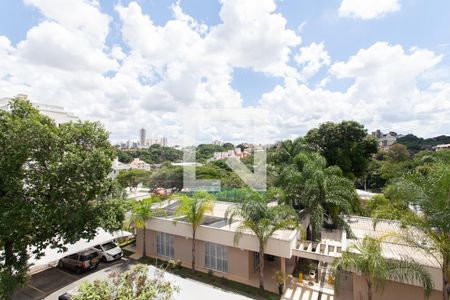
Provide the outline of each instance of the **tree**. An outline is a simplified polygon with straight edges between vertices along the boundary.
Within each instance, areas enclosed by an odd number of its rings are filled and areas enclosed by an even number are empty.
[[[396,219],[400,220],[403,230],[396,238],[411,245],[425,251],[441,266],[443,282],[443,299],[448,300],[450,296],[450,221],[450,164],[438,162],[424,165],[417,168],[415,172],[398,179],[385,189],[385,194],[391,201],[389,204],[379,208],[373,214],[374,218]],[[416,237],[419,231],[422,238]],[[426,242],[422,242],[425,238]]]
[[[314,149],[320,152],[326,159],[329,166],[335,165],[340,167],[346,177],[353,179],[353,178],[363,176],[366,172],[371,155],[377,153],[377,143],[375,139],[367,135],[367,131],[362,124],[354,121],[343,121],[340,123],[327,122],[320,125],[319,128],[311,129],[305,137],[305,141]]]
[[[128,187],[132,189],[136,189],[139,184],[150,179],[151,173],[144,170],[138,169],[132,169],[128,170],[121,170],[117,176],[117,180],[120,185],[124,188]]]
[[[280,176],[282,179],[282,187],[286,195],[286,199],[291,201],[290,205],[302,207],[310,218],[312,230],[313,240],[318,238],[326,215],[334,224],[342,226],[349,231],[348,226],[341,217],[342,213],[347,214],[360,211],[360,203],[352,181],[344,177],[342,171],[336,166],[326,167],[326,162],[324,158],[317,153],[302,152],[293,159],[293,164],[285,168],[283,172]]]
[[[185,195],[175,195],[175,199],[180,202],[180,203],[176,210],[175,215],[177,217],[184,217],[183,220],[191,224],[192,230],[192,272],[195,272],[195,262],[196,254],[195,256],[196,246],[196,232],[198,228],[202,223],[207,212],[211,213],[213,209],[214,205],[214,197],[206,192],[195,192],[192,197]]]
[[[122,273],[116,272],[112,274],[112,278],[105,280],[96,280],[92,282],[87,281],[82,283],[77,294],[73,296],[73,300],[96,299],[105,299],[114,300],[125,299],[148,300],[168,300],[173,299],[173,295],[179,291],[179,288],[163,278],[163,270],[156,270],[154,275],[150,277],[149,267],[143,264],[139,264],[132,267],[129,271]]]
[[[138,229],[143,229],[143,255],[146,256],[146,224],[147,220],[153,217],[165,214],[164,210],[159,208],[155,207],[155,203],[160,202],[160,199],[156,197],[152,197],[150,198],[146,198],[140,201],[137,201],[133,203],[131,208],[130,225]]]
[[[115,152],[108,139],[108,134],[99,123],[87,122],[68,123],[57,125],[49,118],[42,115],[28,101],[15,98],[10,102],[8,111],[0,111],[0,247],[4,249],[0,253],[0,294],[8,299],[18,286],[24,283],[27,270],[28,247],[32,248],[35,255],[42,254],[42,250],[49,246],[62,249],[64,244],[77,242],[80,238],[93,238],[98,227],[109,229],[119,229],[125,215],[121,204],[111,199],[111,195],[114,191],[112,181],[107,178],[110,171]]]
[[[423,284],[425,296],[429,298],[433,284],[430,274],[419,264],[410,259],[392,260],[387,259],[382,256],[381,244],[381,240],[369,237],[365,237],[361,242],[350,245],[347,250],[343,252],[341,257],[337,258],[332,265],[335,278],[334,282],[336,291],[338,293],[341,272],[347,270],[352,270],[360,274],[365,279],[368,289],[368,299],[372,300],[373,290],[381,292],[386,280],[408,281],[413,282],[417,281]]]
[[[234,237],[234,242],[237,246],[244,232],[250,231],[257,237],[259,244],[259,296],[263,300],[264,290],[264,255],[268,240],[277,230],[299,227],[297,213],[289,206],[281,204],[282,205],[269,206],[264,194],[249,190],[246,191],[243,201],[237,205],[229,207],[226,212],[225,217],[230,225],[236,217],[241,220]]]
[[[409,159],[410,155],[407,148],[404,145],[400,144],[395,144],[391,146],[387,152],[387,159],[393,162],[401,162]]]

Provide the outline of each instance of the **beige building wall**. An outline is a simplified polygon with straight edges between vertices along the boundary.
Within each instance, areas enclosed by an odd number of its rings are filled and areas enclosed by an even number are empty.
[[[226,273],[212,270],[214,275],[236,281],[253,286],[258,287],[258,272],[253,270],[254,257],[251,251],[245,250],[238,248],[228,246],[228,272]],[[184,267],[191,268],[192,262],[192,239],[180,236],[174,235],[174,259],[179,259]],[[156,255],[156,251],[157,231],[146,229],[146,256],[164,260],[168,260],[169,258]],[[210,270],[205,267],[205,241],[196,239],[196,270],[207,273]],[[277,287],[272,277],[274,270],[266,263],[267,273],[273,273],[265,275],[266,289],[273,292],[277,292]],[[136,247],[137,253],[142,253],[143,230],[137,230],[137,236]],[[292,271],[294,259],[289,259],[289,270]],[[279,257],[275,263],[278,270],[280,267]]]
[[[424,300],[424,292],[422,287],[391,281],[389,281],[385,284],[383,292],[379,292],[374,290],[373,295],[373,300],[397,300],[401,299],[416,300]],[[363,277],[360,276],[353,273],[353,300],[368,300],[367,291],[367,285]],[[437,290],[433,290],[428,300],[442,300],[442,292]],[[338,297],[339,300],[347,300],[342,297]]]

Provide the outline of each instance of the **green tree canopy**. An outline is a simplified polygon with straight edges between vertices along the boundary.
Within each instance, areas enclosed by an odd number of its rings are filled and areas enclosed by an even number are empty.
[[[137,188],[137,186],[141,183],[145,183],[149,181],[151,176],[151,172],[139,169],[132,169],[128,170],[121,170],[117,176],[116,179],[120,185],[124,188]]]
[[[310,219],[314,239],[318,238],[326,215],[335,225],[344,226],[348,231],[348,226],[343,220],[341,214],[347,214],[360,211],[360,203],[352,181],[344,177],[342,172],[339,167],[335,166],[327,167],[325,159],[319,154],[315,152],[301,152],[294,157],[293,164],[286,167],[280,176],[282,183],[282,187],[285,193],[285,198],[295,207],[300,206],[300,209],[304,209],[307,215]]]
[[[386,188],[385,193],[387,197],[391,200],[388,204],[380,207],[373,212],[373,216],[378,219],[399,219],[402,225],[403,232],[396,237],[400,240],[425,251],[441,266],[443,281],[443,299],[448,300],[450,296],[450,196],[450,165],[440,162],[438,163],[428,163],[417,168],[414,172],[396,180]],[[426,242],[417,238],[417,232],[421,232],[421,236],[425,238]]]
[[[100,124],[89,122],[68,123],[57,126],[51,119],[40,114],[27,100],[14,99],[10,102],[8,111],[0,111],[0,247],[4,250],[0,252],[0,294],[8,298],[17,286],[24,283],[28,258],[27,247],[33,247],[35,254],[39,254],[46,246],[61,247],[66,243],[73,243],[82,238],[93,238],[97,228],[119,229],[125,215],[120,203],[111,200],[111,195],[115,190],[111,180],[107,179],[115,153],[108,140],[108,134]]]
[[[343,121],[340,123],[327,122],[320,125],[319,128],[311,129],[305,137],[305,141],[315,150],[319,151],[326,159],[329,166],[335,165],[340,167],[346,176],[350,178],[359,177],[366,173],[368,165],[371,155],[377,152],[377,144],[376,140],[368,136],[367,131],[362,124],[354,121]]]

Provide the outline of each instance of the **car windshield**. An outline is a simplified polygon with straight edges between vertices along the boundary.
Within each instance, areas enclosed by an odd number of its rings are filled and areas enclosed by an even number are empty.
[[[105,250],[103,251],[107,251],[116,247],[118,247],[112,242],[108,242],[110,243],[103,244],[102,247]]]

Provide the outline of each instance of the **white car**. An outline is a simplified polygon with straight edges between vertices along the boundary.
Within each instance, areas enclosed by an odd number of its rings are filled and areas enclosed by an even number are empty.
[[[98,253],[100,256],[102,261],[104,262],[108,262],[116,260],[121,258],[123,255],[122,249],[113,242],[107,242],[109,243],[102,244],[95,246],[94,247],[94,248]]]

